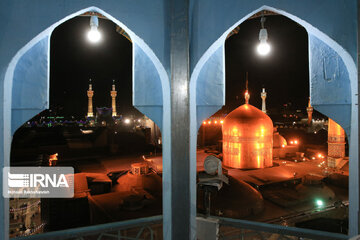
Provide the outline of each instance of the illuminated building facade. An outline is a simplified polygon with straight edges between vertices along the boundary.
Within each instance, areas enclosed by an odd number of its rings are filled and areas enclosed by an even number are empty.
[[[113,79],[112,90],[110,93],[112,100],[112,116],[115,117],[117,116],[116,107],[116,101],[117,91],[115,90],[115,86],[114,81]]]
[[[89,88],[87,92],[88,100],[88,110],[87,117],[94,117],[93,110],[93,103],[92,99],[94,94],[94,91],[92,89],[91,79],[90,78]]]
[[[337,167],[340,162],[345,156],[345,133],[343,128],[337,123],[333,120],[329,118],[328,129],[328,166],[331,167]]]
[[[251,169],[268,167],[272,166],[273,154],[273,123],[270,117],[257,108],[247,103],[250,96],[247,90],[245,94],[246,103],[228,114],[224,121],[222,129],[223,137],[223,164],[228,167],[243,169]]]

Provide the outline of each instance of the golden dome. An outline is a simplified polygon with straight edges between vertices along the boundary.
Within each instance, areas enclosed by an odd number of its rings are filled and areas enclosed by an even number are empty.
[[[275,148],[279,148],[287,146],[287,142],[285,138],[281,135],[280,136],[279,132],[274,132],[273,137],[273,147]]]
[[[224,123],[222,128],[223,138],[223,164],[229,167],[245,169],[263,168],[272,166],[273,132],[273,124],[270,117],[257,108],[249,104],[244,104],[233,111],[224,119]]]

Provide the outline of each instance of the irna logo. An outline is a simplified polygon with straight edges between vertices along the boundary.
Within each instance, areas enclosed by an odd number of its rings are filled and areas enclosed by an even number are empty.
[[[37,198],[41,197],[52,198],[71,198],[74,194],[74,169],[71,167],[3,167],[3,197]]]
[[[55,187],[69,187],[69,185],[64,174],[56,175],[58,174],[14,174],[8,173],[8,183],[9,187],[50,187],[48,186]]]

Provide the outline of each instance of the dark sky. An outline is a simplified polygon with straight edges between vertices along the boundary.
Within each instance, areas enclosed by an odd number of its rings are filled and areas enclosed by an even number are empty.
[[[102,41],[95,45],[89,43],[86,38],[86,34],[89,28],[89,17],[77,17],[66,22],[56,28],[52,34],[50,49],[51,53],[50,76],[50,103],[53,109],[54,106],[63,108],[62,114],[83,117],[87,111],[87,98],[86,93],[89,78],[93,79],[94,101],[94,107],[111,107],[110,91],[112,79],[116,79],[118,113],[128,114],[133,111],[137,112],[132,106],[132,43],[115,31],[115,24],[109,20],[99,19],[99,29],[102,33]],[[268,108],[277,108],[288,101],[293,103],[294,108],[306,108],[309,92],[308,55],[307,31],[296,23],[283,16],[267,16],[265,25],[267,29],[272,50],[269,56],[261,57],[256,53],[256,48],[260,26],[260,18],[251,19],[240,25],[240,32],[230,37],[226,42],[226,109],[232,109],[244,103],[243,97],[246,72],[249,72],[249,90],[251,94],[250,103],[257,107],[261,107],[260,91],[263,86],[267,89],[267,102]]]

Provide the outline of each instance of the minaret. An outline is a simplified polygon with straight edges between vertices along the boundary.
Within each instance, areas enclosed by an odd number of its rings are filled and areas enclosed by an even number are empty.
[[[89,88],[87,92],[88,100],[88,110],[87,117],[94,117],[93,110],[93,105],[92,98],[94,94],[94,91],[92,89],[91,78],[89,81]]]
[[[313,108],[310,103],[310,96],[309,98],[308,107],[306,108],[308,115],[308,125],[311,125],[312,119]]]
[[[343,128],[338,124],[336,122],[329,118],[328,125],[328,166],[331,167],[335,167],[338,165],[339,161],[345,157],[345,132]]]
[[[265,88],[262,88],[261,96],[262,100],[262,113],[263,111],[266,115],[266,101],[267,93],[265,92]]]
[[[116,101],[117,91],[115,89],[115,83],[114,85],[115,80],[113,80],[112,89],[110,93],[112,100],[112,116],[115,117],[117,116],[116,107]]]
[[[246,84],[245,99],[245,104],[249,104],[250,95],[248,89],[248,72],[246,72]]]

